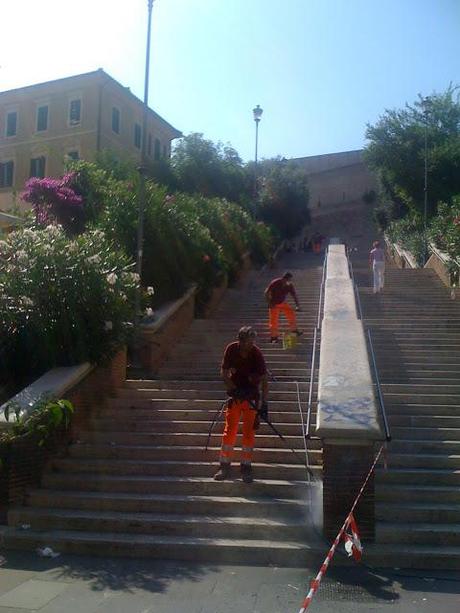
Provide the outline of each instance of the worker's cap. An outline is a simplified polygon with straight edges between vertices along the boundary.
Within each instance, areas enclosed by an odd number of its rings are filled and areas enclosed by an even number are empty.
[[[287,271],[283,274],[283,279],[288,279],[286,280],[292,279],[293,275],[291,272]]]
[[[257,332],[250,326],[244,326],[242,327],[241,327],[238,333],[238,340],[244,340],[254,338],[257,336]]]

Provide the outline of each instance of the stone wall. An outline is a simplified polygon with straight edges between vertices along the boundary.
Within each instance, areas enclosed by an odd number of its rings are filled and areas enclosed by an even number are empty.
[[[377,191],[377,185],[375,177],[369,170],[364,162],[361,149],[353,151],[343,152],[301,158],[297,158],[293,160],[308,173],[309,192],[309,207],[313,217],[316,212],[332,210],[338,210],[355,202],[362,202],[362,197],[365,192],[372,190]]]
[[[39,486],[42,473],[50,458],[65,452],[70,441],[76,437],[78,430],[86,428],[88,420],[95,406],[100,406],[107,402],[108,397],[113,396],[126,379],[126,349],[122,349],[105,365],[94,368],[81,380],[73,387],[64,393],[64,397],[72,402],[75,410],[70,430],[59,429],[47,441],[45,445],[39,446],[36,438],[26,435],[17,438],[10,444],[2,465],[0,469],[0,524],[6,522],[6,517],[9,506],[23,505],[27,490]]]
[[[165,361],[172,347],[190,326],[194,318],[195,312],[195,301],[196,287],[194,286],[180,299],[163,307],[157,311],[157,320],[151,324],[142,326],[141,335],[140,361],[142,370],[148,375],[154,375]]]

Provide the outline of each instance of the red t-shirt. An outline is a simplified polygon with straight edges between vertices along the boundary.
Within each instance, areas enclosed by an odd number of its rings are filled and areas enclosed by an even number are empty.
[[[294,287],[291,282],[285,283],[283,278],[276,278],[268,285],[267,291],[271,293],[270,307],[285,302],[287,295],[291,294],[295,301],[297,302],[297,296]]]
[[[266,367],[264,358],[262,353],[258,347],[254,345],[251,349],[246,357],[243,357],[240,352],[239,341],[231,343],[226,347],[221,365],[223,370],[235,369],[235,371],[231,376],[231,380],[238,388],[250,391],[252,398],[258,399],[258,390],[261,379],[266,373]]]

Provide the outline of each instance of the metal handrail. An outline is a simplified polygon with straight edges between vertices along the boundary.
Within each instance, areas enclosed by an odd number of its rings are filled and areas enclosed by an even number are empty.
[[[359,320],[363,320],[362,308],[361,303],[358,286],[354,283],[355,302],[356,302],[358,309],[358,316]]]
[[[316,352],[317,338],[318,328],[315,328],[314,331],[313,346],[312,350],[310,382],[309,391],[307,411],[306,425],[306,429],[304,431],[305,435],[305,439],[309,439],[311,437],[310,434],[311,411],[312,407],[313,387],[314,381],[314,376],[316,361]]]
[[[359,290],[355,280],[354,275],[353,266],[350,258],[347,256],[349,267],[350,274],[353,286],[355,297],[355,301],[357,306],[358,312],[358,319],[363,320],[362,312],[362,308],[360,299]]]
[[[317,323],[314,332],[311,362],[310,380],[307,412],[306,427],[304,430],[305,440],[311,438],[310,431],[310,426],[312,402],[313,393],[314,377],[316,363],[317,341],[318,332],[321,325],[321,314],[324,291],[325,276],[326,272],[327,250],[326,250],[323,263],[322,279],[321,283],[318,307]]]
[[[322,279],[321,283],[319,300],[318,307],[318,312],[317,319],[316,328],[319,329],[321,324],[321,312],[322,304],[324,293],[324,287],[326,270],[327,252],[326,250],[323,263]]]
[[[387,441],[391,441],[391,434],[386,414],[385,406],[378,373],[371,333],[370,329],[367,329],[367,336],[369,341],[369,345],[375,382],[377,389],[379,404],[385,431],[385,436]],[[363,321],[362,307],[359,293],[359,289],[356,283],[354,276],[353,265],[348,255],[349,269],[353,285],[358,312],[358,316],[361,321]]]
[[[305,431],[305,423],[300,395],[300,391],[299,382],[295,381],[297,393],[297,398],[298,406],[301,422],[302,433],[306,432]],[[310,483],[311,479],[311,475],[310,473],[311,469],[309,463],[308,453],[307,440],[305,436],[303,436],[304,447],[305,457],[305,463],[307,479]]]
[[[386,414],[384,401],[379,378],[378,373],[372,339],[371,332],[368,328],[367,332],[369,343],[370,350],[372,361],[374,376],[377,389],[378,396],[380,408],[384,425],[385,432],[385,436],[387,441],[391,441],[391,434]]]

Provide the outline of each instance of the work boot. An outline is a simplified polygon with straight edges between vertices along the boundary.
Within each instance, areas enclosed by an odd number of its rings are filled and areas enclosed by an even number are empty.
[[[251,464],[244,464],[242,463],[240,468],[243,482],[248,483],[252,483],[253,481],[252,469]]]
[[[220,467],[218,471],[214,476],[214,480],[218,481],[222,481],[228,479],[230,476],[231,471],[231,467],[230,463],[225,462],[221,462]]]
[[[270,339],[270,343],[277,343],[279,341],[279,337],[277,336],[271,336]]]

